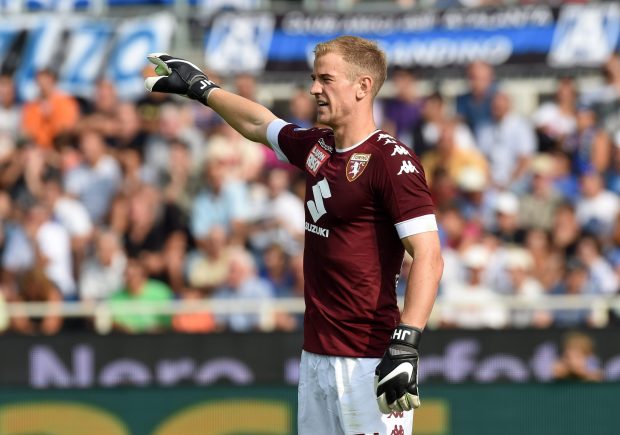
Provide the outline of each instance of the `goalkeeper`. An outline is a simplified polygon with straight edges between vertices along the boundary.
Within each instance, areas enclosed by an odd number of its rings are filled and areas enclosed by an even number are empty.
[[[420,406],[417,380],[420,340],[434,302],[443,267],[434,209],[419,158],[395,138],[377,128],[373,118],[373,102],[386,77],[386,55],[372,42],[359,37],[344,36],[316,45],[311,91],[316,101],[318,123],[330,127],[305,129],[279,119],[265,107],[222,89],[192,63],[164,54],[149,55],[159,76],[146,79],[147,90],[183,95],[209,106],[246,138],[269,145],[279,158],[301,169],[306,175],[306,211],[304,261],[304,294],[306,305],[298,394],[299,435],[412,434],[413,408]],[[406,248],[413,258],[402,313],[398,309],[395,288]]]

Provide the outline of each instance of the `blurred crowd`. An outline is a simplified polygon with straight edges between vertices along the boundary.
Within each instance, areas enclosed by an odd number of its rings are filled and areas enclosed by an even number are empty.
[[[138,101],[125,101],[109,80],[101,79],[91,100],[78,98],[60,91],[55,72],[47,69],[37,72],[38,97],[31,101],[19,101],[11,76],[0,76],[0,306],[7,301],[49,302],[47,312],[40,319],[18,314],[3,326],[15,332],[53,334],[62,329],[91,327],[91,323],[63,320],[53,301],[108,301],[116,307],[132,300],[163,304],[175,300],[266,300],[303,296],[304,177],[298,170],[280,163],[268,147],[247,141],[207,108],[191,101],[160,94],[146,94]],[[394,95],[377,100],[376,115],[381,128],[397,136],[420,156],[436,206],[446,268],[440,287],[441,327],[478,328],[580,326],[592,324],[591,310],[530,310],[509,308],[498,296],[511,295],[530,303],[545,295],[615,295],[620,287],[620,57],[612,56],[603,69],[604,82],[599,89],[581,93],[572,77],[558,80],[555,96],[542,99],[534,113],[517,113],[490,65],[474,61],[467,69],[468,92],[451,99],[436,91],[419,96],[417,79],[411,71],[399,68],[391,73]],[[131,333],[173,330],[178,332],[249,331],[261,328],[257,315],[198,313],[172,315],[120,314],[113,316],[114,330]],[[298,89],[276,114],[305,128],[314,125],[315,104],[307,89]],[[226,88],[258,102],[256,77],[241,73]],[[299,330],[303,325],[300,316],[282,312],[275,315],[275,329],[285,331]],[[403,295],[410,259],[406,259],[397,291]]]

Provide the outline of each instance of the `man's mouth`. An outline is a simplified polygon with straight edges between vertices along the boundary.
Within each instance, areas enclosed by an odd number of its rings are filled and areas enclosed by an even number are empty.
[[[317,105],[320,107],[324,107],[328,105],[328,103],[324,101],[317,101]]]

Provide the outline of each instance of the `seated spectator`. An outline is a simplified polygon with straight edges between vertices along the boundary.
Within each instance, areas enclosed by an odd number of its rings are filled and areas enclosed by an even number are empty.
[[[610,235],[617,215],[620,211],[620,198],[612,192],[605,189],[603,178],[598,172],[591,170],[582,174],[580,181],[582,195],[579,199],[576,205],[576,216],[579,223],[584,230],[602,237]]]
[[[82,157],[80,165],[66,172],[64,182],[67,193],[74,196],[82,202],[88,211],[92,220],[96,224],[101,224],[109,211],[112,200],[120,186],[122,178],[121,170],[117,161],[109,154],[102,136],[94,130],[84,130],[79,137],[79,146]]]
[[[206,333],[213,332],[216,328],[216,324],[214,316],[209,311],[200,311],[198,312],[183,312],[175,314],[172,319],[172,327],[175,332],[184,333]],[[201,301],[204,297],[204,293],[199,290],[191,288],[185,288],[180,294],[180,299],[184,302],[191,304],[192,302]]]
[[[576,202],[580,194],[579,182],[577,176],[572,171],[572,166],[570,155],[564,151],[558,150],[551,153],[553,161],[552,179],[554,189],[567,201],[574,203]]]
[[[247,185],[243,182],[230,180],[228,170],[233,163],[230,160],[230,151],[223,147],[218,147],[217,152],[213,148],[209,150],[209,155],[204,166],[203,179],[204,183],[194,201],[190,221],[191,232],[194,238],[201,238],[210,231],[213,226],[218,225],[223,226],[234,242],[239,243],[245,240],[246,222],[250,214]]]
[[[141,261],[135,258],[129,258],[126,265],[124,287],[109,297],[110,306],[113,311],[113,325],[116,331],[128,333],[153,333],[165,331],[170,328],[170,316],[146,311],[136,312],[127,311],[133,307],[148,306],[157,308],[168,304],[173,298],[172,290],[165,284],[159,281],[149,279],[146,269]],[[137,306],[136,302],[144,303]]]
[[[63,325],[63,318],[59,313],[57,303],[62,302],[62,295],[55,285],[48,278],[42,268],[36,266],[20,275],[17,281],[17,292],[14,296],[13,301],[18,302],[43,302],[47,303],[45,314],[41,317],[29,317],[25,314],[12,317],[12,326],[15,331],[24,334],[36,334],[53,335],[59,332]]]
[[[26,212],[23,223],[11,229],[8,234],[6,246],[3,253],[2,264],[4,270],[14,276],[26,271],[38,267],[42,268],[46,276],[61,293],[63,298],[69,300],[77,297],[76,287],[73,275],[73,264],[71,252],[70,236],[64,227],[51,219],[51,212],[42,204],[33,204]]]
[[[79,289],[81,299],[86,301],[93,300],[97,301],[104,300],[122,288],[124,281],[124,274],[127,261],[120,237],[115,232],[108,230],[100,230],[95,237],[95,250],[94,254],[87,258],[83,264],[80,273]]]
[[[262,259],[262,265],[259,276],[269,281],[274,291],[274,297],[291,297],[292,295],[294,278],[289,267],[289,256],[281,245],[276,244],[272,244],[263,252]]]
[[[565,77],[559,80],[553,101],[548,101],[541,104],[532,115],[532,120],[538,136],[538,152],[550,152],[559,149],[563,140],[575,131],[576,127],[576,110],[577,94],[574,78]]]
[[[460,176],[461,172],[467,168],[474,168],[482,172],[487,176],[488,172],[488,164],[484,156],[476,149],[463,149],[456,144],[456,140],[455,129],[456,125],[454,121],[446,120],[441,125],[439,139],[435,148],[427,152],[421,160],[425,171],[428,184],[432,187],[434,170],[439,166],[445,168],[449,176],[455,184]]]
[[[204,236],[195,240],[196,248],[187,255],[184,269],[187,283],[193,288],[200,289],[203,293],[208,294],[212,292],[215,288],[220,287],[224,284],[229,274],[230,258],[230,250],[225,229],[221,226],[215,226]]]
[[[394,96],[390,98],[384,99],[381,103],[383,114],[383,124],[381,128],[396,137],[404,144],[410,148],[413,148],[413,143],[412,134],[416,125],[420,122],[422,103],[421,99],[417,97],[416,89],[417,81],[415,76],[412,71],[401,67],[396,67],[392,73],[391,81],[394,88]]]
[[[611,142],[609,133],[598,126],[595,112],[591,107],[580,105],[577,110],[576,123],[576,127],[575,131],[566,137],[562,144],[562,150],[571,155],[572,169],[575,174],[580,174],[592,168],[602,173],[608,167],[611,153]]]
[[[482,328],[503,328],[508,323],[508,312],[494,291],[483,283],[483,275],[489,259],[489,251],[481,245],[474,245],[465,250],[462,257],[462,261],[467,270],[467,278],[465,282],[453,282],[446,284],[443,288],[441,319],[442,326],[473,329]]]
[[[606,173],[605,174],[605,180],[607,188],[611,191],[617,195],[620,195],[620,129],[614,135],[613,146],[614,144],[611,154],[611,160]]]
[[[273,243],[278,243],[289,251],[297,249],[303,242],[305,219],[304,211],[305,207],[303,201],[289,190],[290,182],[290,171],[275,167],[266,174],[266,189],[261,186],[254,186],[252,193],[253,210],[249,232],[249,241],[253,249],[263,250]]]
[[[571,204],[566,202],[559,205],[556,211],[553,224],[551,231],[551,237],[553,249],[559,249],[566,258],[572,257],[575,253],[576,247],[578,240],[581,236],[581,227],[577,219],[575,207]]]
[[[551,229],[556,208],[562,201],[561,195],[555,191],[552,178],[554,163],[552,157],[546,154],[541,154],[533,158],[530,169],[532,176],[529,192],[524,195],[520,198],[519,211],[518,219],[521,226],[525,228],[541,228],[545,230]]]
[[[518,219],[520,206],[518,198],[515,194],[506,191],[498,194],[495,199],[496,223],[494,233],[503,243],[522,244],[525,238],[525,231],[521,226]]]
[[[612,52],[607,61],[602,66],[601,72],[605,82],[600,86],[582,96],[582,104],[590,106],[594,111],[598,120],[598,124],[608,133],[612,133],[620,128],[620,55],[616,52]]]
[[[62,93],[57,87],[57,73],[49,69],[42,69],[37,72],[36,77],[39,93],[36,99],[24,104],[23,109],[22,127],[25,135],[39,147],[48,150],[52,148],[54,138],[65,131],[73,129],[79,118],[79,106],[74,97]]]
[[[435,92],[425,98],[422,107],[422,119],[416,125],[413,131],[413,149],[418,156],[423,157],[430,150],[435,148],[440,136],[440,127],[445,121],[449,119],[443,98],[439,92]],[[457,147],[468,150],[475,148],[476,146],[474,138],[468,126],[457,119],[453,119],[454,124],[454,140]]]
[[[491,107],[491,103],[496,91],[494,72],[493,67],[488,64],[481,61],[474,61],[467,67],[468,92],[456,97],[456,110],[458,114],[467,124],[476,136],[478,135],[478,130],[488,123],[492,122]]]
[[[268,301],[274,297],[274,291],[268,280],[258,277],[255,263],[250,254],[241,248],[237,248],[231,253],[230,266],[227,281],[224,286],[216,290],[212,297],[215,300],[234,300],[238,299],[254,301],[255,308],[262,301]],[[235,332],[246,332],[260,329],[260,317],[256,314],[235,313],[231,314],[226,314],[216,315],[216,319],[219,326]]]
[[[577,257],[588,269],[590,286],[595,294],[610,295],[616,294],[619,289],[619,281],[611,265],[606,260],[602,253],[602,249],[600,241],[593,236],[587,235],[579,240],[576,251]]]
[[[515,296],[520,300],[530,305],[524,308],[512,308],[510,314],[510,322],[511,326],[519,328],[528,327],[548,327],[551,323],[553,319],[549,313],[535,306],[536,303],[543,294],[544,290],[541,284],[532,275],[532,269],[534,265],[532,257],[527,250],[520,248],[512,248],[508,250],[506,257],[506,269],[508,273],[509,281],[509,285],[508,294]]]
[[[289,114],[286,119],[290,122],[302,128],[311,128],[314,124],[316,116],[316,104],[313,98],[304,87],[299,87],[293,94],[289,101]]]
[[[85,113],[77,127],[79,129],[90,129],[98,131],[105,139],[107,143],[114,143],[115,139],[118,135],[121,128],[125,121],[119,114],[119,107],[121,103],[118,97],[115,84],[107,78],[101,78],[96,82],[95,86],[94,97],[89,101],[93,103],[85,109]],[[130,122],[132,120],[126,119]]]
[[[600,382],[603,378],[603,374],[599,366],[599,361],[594,351],[594,343],[590,336],[583,333],[574,331],[566,333],[562,342],[562,352],[560,356],[554,363],[552,369],[553,378],[557,381],[575,381]]]
[[[566,269],[563,280],[559,284],[559,286],[552,290],[552,294],[561,295],[593,295],[594,291],[589,280],[589,275],[587,266],[577,259],[571,259],[566,265]],[[555,327],[566,328],[587,326],[592,323],[592,311],[586,308],[579,308],[577,309],[556,309],[553,313]]]
[[[0,74],[0,161],[14,149],[21,134],[20,128],[22,115],[21,106],[17,103],[15,85],[11,75],[4,74]]]
[[[492,99],[492,122],[485,124],[479,128],[476,136],[478,147],[488,160],[490,165],[491,181],[496,188],[516,190],[523,189],[523,178],[529,166],[530,160],[536,149],[536,141],[534,131],[528,120],[512,110],[512,104],[510,96],[503,92],[497,92]]]

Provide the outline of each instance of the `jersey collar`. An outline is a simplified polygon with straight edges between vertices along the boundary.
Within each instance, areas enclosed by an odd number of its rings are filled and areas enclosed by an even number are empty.
[[[377,129],[361,141],[349,147],[343,149],[339,149],[335,147],[334,147],[336,152],[340,153],[344,153],[349,151],[359,146],[365,142],[371,137],[381,130]]]

